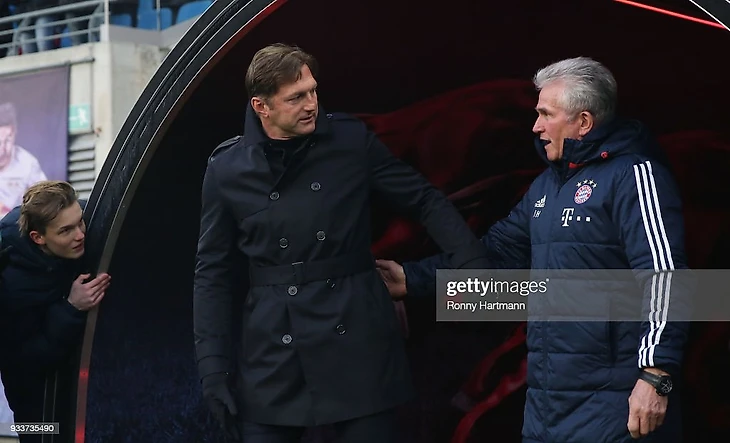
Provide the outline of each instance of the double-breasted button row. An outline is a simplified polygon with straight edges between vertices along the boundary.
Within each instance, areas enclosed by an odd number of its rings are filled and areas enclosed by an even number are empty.
[[[280,248],[284,249],[288,247],[289,246],[289,242],[287,238],[283,237],[279,239],[279,244]],[[326,238],[326,234],[325,232],[320,230],[316,233],[316,237],[318,241],[324,241]]]
[[[317,191],[321,190],[321,185],[319,182],[315,181],[310,184],[310,189],[313,191],[317,192]],[[277,191],[272,191],[269,196],[270,200],[275,201],[279,199],[281,194]]]
[[[298,293],[298,289],[297,286],[292,285],[288,287],[287,291],[289,295],[293,296],[297,294]]]
[[[292,341],[292,337],[290,334],[286,334],[282,336],[282,342],[286,345],[290,344]]]

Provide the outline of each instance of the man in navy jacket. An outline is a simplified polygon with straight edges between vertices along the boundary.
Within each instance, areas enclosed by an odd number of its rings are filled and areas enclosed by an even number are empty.
[[[51,398],[51,392],[65,387],[56,385],[55,372],[67,362],[72,352],[81,342],[87,311],[97,306],[103,298],[110,281],[108,274],[100,274],[92,280],[83,270],[84,241],[86,228],[82,216],[82,207],[73,188],[67,182],[53,181],[42,181],[30,187],[25,193],[22,205],[14,209],[0,221],[1,249],[4,263],[0,279],[0,372],[8,401],[16,422],[54,422],[45,413],[51,409],[44,406],[45,398]],[[21,443],[40,441],[40,436],[20,435]]]
[[[677,187],[655,143],[641,123],[615,118],[617,87],[613,75],[598,62],[581,57],[561,61],[539,70],[533,80],[540,93],[535,126],[537,152],[549,166],[535,181],[509,216],[493,225],[481,241],[487,245],[495,267],[517,269],[581,270],[632,269],[636,279],[591,285],[590,291],[580,291],[585,304],[611,309],[612,295],[637,293],[636,321],[528,321],[528,384],[523,431],[523,442],[568,442],[615,443],[639,438],[654,442],[673,442],[681,440],[678,392],[670,382],[678,378],[688,323],[666,321],[670,303],[687,304],[690,287],[671,277],[686,266],[682,209]],[[447,267],[438,255],[401,266],[389,260],[377,263],[393,297],[434,293],[436,269]]]

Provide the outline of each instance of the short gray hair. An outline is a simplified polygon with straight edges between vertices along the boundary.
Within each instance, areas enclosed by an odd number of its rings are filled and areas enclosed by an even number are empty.
[[[583,111],[589,111],[594,117],[597,124],[612,119],[616,111],[617,97],[617,83],[612,73],[600,63],[588,57],[577,57],[559,61],[538,70],[533,79],[534,84],[538,91],[555,82],[561,82],[565,84],[561,104],[566,111],[573,116]]]

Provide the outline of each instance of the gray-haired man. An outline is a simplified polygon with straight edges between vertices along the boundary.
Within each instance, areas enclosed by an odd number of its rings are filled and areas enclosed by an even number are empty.
[[[606,283],[579,279],[581,291],[571,291],[576,303],[597,307],[607,317],[617,293],[636,301],[635,321],[527,321],[528,387],[523,430],[523,442],[575,442],[618,443],[645,436],[647,442],[681,442],[679,401],[670,381],[679,374],[688,325],[683,322],[666,321],[670,304],[684,306],[690,290],[674,272],[686,267],[682,210],[677,188],[657,145],[641,123],[615,118],[617,86],[611,71],[592,59],[581,57],[559,61],[538,71],[533,80],[540,94],[536,109],[538,116],[533,127],[537,150],[548,166],[506,218],[496,223],[482,239],[496,267],[564,270],[633,269],[634,278]],[[393,297],[432,293],[436,268],[447,268],[438,255],[415,263],[377,262]],[[547,303],[537,295],[536,304]]]

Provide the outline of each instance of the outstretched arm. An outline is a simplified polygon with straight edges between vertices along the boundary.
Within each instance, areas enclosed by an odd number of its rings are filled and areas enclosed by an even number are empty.
[[[371,188],[386,198],[393,206],[402,210],[425,226],[429,235],[444,252],[443,260],[448,262],[452,268],[487,268],[489,264],[485,257],[486,251],[469,227],[465,220],[443,193],[437,189],[424,177],[404,162],[392,155],[388,149],[372,132],[368,132],[368,158],[371,174]]]
[[[508,216],[493,225],[481,241],[486,249],[486,256],[491,268],[508,269],[526,269],[530,267],[531,259],[531,246],[529,228],[531,213],[530,205],[532,201],[527,193],[522,199],[512,210]],[[378,267],[392,295],[397,298],[404,296],[408,294],[412,296],[434,296],[436,285],[436,269],[446,269],[451,268],[446,254],[438,254],[416,262],[405,262],[402,267],[395,262],[384,260],[378,260]]]

